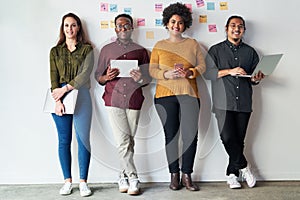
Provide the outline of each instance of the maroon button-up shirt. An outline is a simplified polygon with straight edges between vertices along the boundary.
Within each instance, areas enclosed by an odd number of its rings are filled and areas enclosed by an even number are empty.
[[[98,63],[98,67],[95,73],[96,81],[101,76],[106,74],[107,68],[110,63],[110,60],[138,60],[138,64],[142,74],[142,78],[147,76],[149,78],[149,63],[150,59],[147,50],[143,47],[131,41],[128,45],[124,45],[117,40],[116,41],[106,45],[102,48],[99,57]],[[140,110],[141,109],[144,98],[141,86],[140,84],[135,82],[131,77],[118,77],[113,80],[106,82],[105,87],[105,91],[103,95],[103,98],[105,102],[105,106],[109,106],[121,108],[127,108],[131,109]]]

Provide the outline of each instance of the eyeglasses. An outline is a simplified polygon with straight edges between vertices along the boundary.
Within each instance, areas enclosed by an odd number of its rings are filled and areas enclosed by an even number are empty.
[[[240,29],[245,29],[245,26],[243,25],[229,24],[229,26],[233,29],[237,28]]]
[[[126,30],[131,30],[132,29],[132,25],[131,24],[127,24],[121,25],[123,24],[117,24],[115,28],[117,31],[121,31],[123,28],[126,32]]]

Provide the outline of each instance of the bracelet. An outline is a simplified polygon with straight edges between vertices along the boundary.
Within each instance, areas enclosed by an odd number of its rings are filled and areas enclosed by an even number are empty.
[[[194,68],[189,68],[189,69],[192,73],[193,74],[188,77],[190,79],[192,79],[196,78],[197,74],[197,70]]]
[[[66,84],[65,86],[67,90],[66,92],[70,91],[69,90],[68,86]]]

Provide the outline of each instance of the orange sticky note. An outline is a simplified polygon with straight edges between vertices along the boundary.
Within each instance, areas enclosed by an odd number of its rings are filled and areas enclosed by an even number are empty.
[[[154,39],[154,32],[152,31],[147,31],[146,34],[146,39]]]
[[[199,18],[199,23],[207,23],[207,15],[200,15]]]

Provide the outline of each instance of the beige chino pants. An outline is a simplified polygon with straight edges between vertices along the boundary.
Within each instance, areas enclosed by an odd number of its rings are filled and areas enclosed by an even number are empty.
[[[128,177],[129,179],[138,178],[136,169],[133,158],[134,154],[134,138],[138,126],[138,122],[140,113],[140,110],[124,109],[113,107],[106,107],[108,112],[110,122],[119,154],[119,157],[121,169],[120,178]]]

